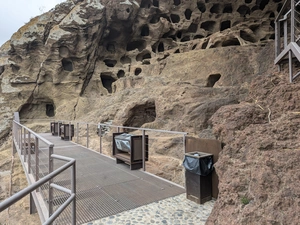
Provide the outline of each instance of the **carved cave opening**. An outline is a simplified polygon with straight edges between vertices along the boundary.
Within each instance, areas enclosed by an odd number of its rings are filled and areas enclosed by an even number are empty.
[[[127,56],[122,56],[120,60],[121,63],[124,64],[130,64],[131,62],[131,58]]]
[[[143,40],[137,40],[132,42],[131,42],[127,44],[127,48],[126,49],[127,51],[131,51],[137,49],[140,51],[141,51],[146,48],[146,42]]]
[[[202,2],[197,2],[197,8],[198,8],[200,12],[204,13],[206,11],[206,7],[204,3]]]
[[[159,7],[159,1],[157,0],[153,0],[153,6],[158,7]]]
[[[181,4],[181,0],[174,0],[174,5],[177,6]]]
[[[228,40],[226,40],[223,42],[222,43],[222,47],[231,46],[239,46],[240,44],[239,40],[236,38],[232,38]]]
[[[22,106],[19,111],[20,117],[20,119],[34,119],[38,118],[40,119],[50,117],[54,117],[55,115],[55,106],[51,99],[50,101],[49,99],[47,100],[39,101],[32,103],[27,103]]]
[[[147,51],[142,53],[141,53],[136,56],[136,61],[143,61],[145,59],[151,59],[151,54]]]
[[[125,71],[123,70],[119,70],[117,74],[117,77],[120,78],[124,77],[125,75]]]
[[[140,68],[136,68],[135,71],[135,75],[138,76],[142,71],[142,69]]]
[[[103,61],[107,67],[114,67],[116,65],[117,61],[116,60],[106,59],[104,60]]]
[[[215,27],[216,22],[214,21],[205,21],[207,22],[203,22],[201,25],[201,29],[202,28],[207,31],[213,32]]]
[[[149,0],[142,0],[141,5],[140,7],[143,8],[148,8],[148,10],[151,6],[151,1]]]
[[[155,121],[156,117],[156,110],[155,103],[154,101],[150,101],[143,104],[139,104],[130,109],[128,114],[129,116],[125,123],[124,122],[123,126],[132,127],[140,127],[144,124],[149,123]]]
[[[46,115],[49,117],[54,117],[55,115],[55,109],[53,104],[46,104]]]
[[[158,46],[158,52],[164,52],[164,45],[161,41]]]
[[[233,9],[232,10],[232,5],[230,4],[225,4],[223,11],[223,13],[232,13]]]
[[[245,0],[245,3],[251,3],[253,1],[251,0]]]
[[[188,20],[190,20],[192,13],[193,12],[189,9],[186,9],[185,12],[185,18]]]
[[[228,20],[226,21],[221,22],[220,32],[221,31],[222,31],[231,27],[231,21]]]
[[[216,83],[221,78],[221,74],[212,74],[208,77],[206,87],[214,87],[214,86]]]
[[[171,14],[170,17],[171,17],[171,21],[174,23],[179,23],[180,21],[180,16],[176,14]]]
[[[67,59],[63,58],[61,62],[62,62],[62,66],[64,70],[65,71],[72,72],[73,70],[73,63],[71,59]]]
[[[141,30],[141,36],[149,36],[149,29],[148,25],[144,25]]]
[[[198,28],[198,24],[192,23],[191,24],[188,29],[188,32],[195,33],[197,32]]]
[[[245,5],[241,5],[237,10],[243,18],[244,17],[245,17],[246,14],[249,14],[250,16],[250,8],[249,7]]]
[[[116,80],[113,78],[111,73],[101,73],[100,77],[102,82],[103,87],[105,87],[109,93],[112,93],[112,85]]]
[[[115,44],[113,43],[108,43],[106,46],[106,50],[109,52],[114,53],[115,51]]]
[[[210,12],[213,13],[219,14],[220,12],[220,5],[219,4],[215,4],[211,7]]]

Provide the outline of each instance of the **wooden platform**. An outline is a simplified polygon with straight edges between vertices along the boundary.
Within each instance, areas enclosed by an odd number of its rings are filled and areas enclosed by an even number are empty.
[[[130,170],[127,164],[116,164],[115,160],[102,155],[98,153],[75,144],[72,142],[62,140],[58,137],[50,134],[39,134],[54,144],[54,153],[76,159],[77,187],[77,224],[87,223],[91,221],[109,216],[157,201],[184,193],[184,189],[172,183],[139,170]],[[66,172],[55,179],[54,182],[68,188],[70,187],[70,175],[68,170]],[[70,209],[67,209],[57,220],[58,224],[70,224]],[[54,204],[58,208],[61,203],[66,197],[63,193],[55,192],[55,199]],[[59,167],[64,162],[54,161],[55,168]],[[44,149],[41,143],[39,148]],[[42,150],[47,152],[47,149]]]

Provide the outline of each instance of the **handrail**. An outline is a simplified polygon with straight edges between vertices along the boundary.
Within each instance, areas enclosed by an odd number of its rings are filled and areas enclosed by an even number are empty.
[[[25,126],[14,120],[12,121],[15,122],[15,123],[28,131],[36,137],[43,141],[45,144],[49,145],[49,147],[53,147],[54,145],[54,144],[41,136]]]
[[[56,155],[53,154],[52,157],[54,158],[68,160],[69,162],[55,170],[51,173],[42,178],[41,179],[22,190],[5,200],[0,203],[0,212],[1,212],[9,207],[18,201],[38,188],[58,175],[70,167],[73,166],[73,170],[74,168],[75,170],[76,160],[71,158],[63,157]],[[45,224],[51,224],[62,212],[72,201],[75,201],[76,195],[70,191],[69,193],[71,194],[67,201],[56,210],[44,223]],[[55,185],[52,185],[53,188],[55,188]],[[74,224],[76,223],[71,223]]]
[[[0,212],[25,196],[30,193],[30,213],[38,212],[42,223],[47,224],[51,224],[72,201],[72,219],[71,224],[76,225],[76,163],[75,159],[59,155],[53,154],[54,144],[33,131],[27,127],[14,120],[13,121],[13,153],[17,152],[18,153],[27,178],[29,186],[1,203]],[[53,178],[72,166],[71,173],[71,190],[60,186],[53,183]],[[39,171],[40,159],[39,154],[43,152],[39,146],[39,140],[47,145],[48,150],[46,153],[46,158],[48,170],[45,175],[41,173],[44,176],[40,178]],[[57,189],[65,192],[71,196],[57,209],[53,212],[53,189]],[[65,161],[67,163],[54,171],[54,159]],[[49,182],[48,191],[46,195],[39,188],[47,182]],[[31,160],[31,152],[33,149],[35,156],[35,161]],[[48,210],[44,205],[46,201],[48,202]],[[32,165],[31,161],[36,163],[32,169],[31,165]],[[31,137],[34,137],[32,141]]]
[[[275,22],[278,22],[279,18],[283,13],[284,11],[287,7],[288,3],[290,3],[290,0],[286,0],[281,8],[281,9],[276,18],[275,17]]]
[[[0,203],[0,212],[1,212],[15,203],[21,199],[47,182],[52,179],[59,174],[70,167],[74,164],[76,160],[74,159],[71,160],[71,161],[64,165],[60,167],[51,173],[42,178],[38,181],[34,183],[20,191],[15,194],[7,199],[1,202]]]

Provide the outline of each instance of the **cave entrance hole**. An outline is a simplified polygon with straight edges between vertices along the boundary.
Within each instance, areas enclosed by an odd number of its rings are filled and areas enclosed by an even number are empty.
[[[128,114],[129,116],[125,123],[124,122],[124,126],[129,127],[140,127],[144,124],[149,123],[155,121],[156,117],[156,111],[155,102],[153,101],[149,101],[143,104],[139,104],[130,109]]]
[[[214,87],[214,86],[216,83],[221,78],[221,74],[212,74],[208,77],[206,87]]]

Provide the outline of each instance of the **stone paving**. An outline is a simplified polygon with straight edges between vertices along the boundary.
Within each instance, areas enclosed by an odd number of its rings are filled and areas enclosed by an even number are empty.
[[[181,225],[204,225],[212,210],[215,201],[213,200],[201,205],[197,204],[190,200],[186,199],[186,194],[182,194],[177,196],[156,202],[134,209],[117,214],[109,217],[103,218],[99,220],[87,223],[84,225],[135,225],[158,224]]]

